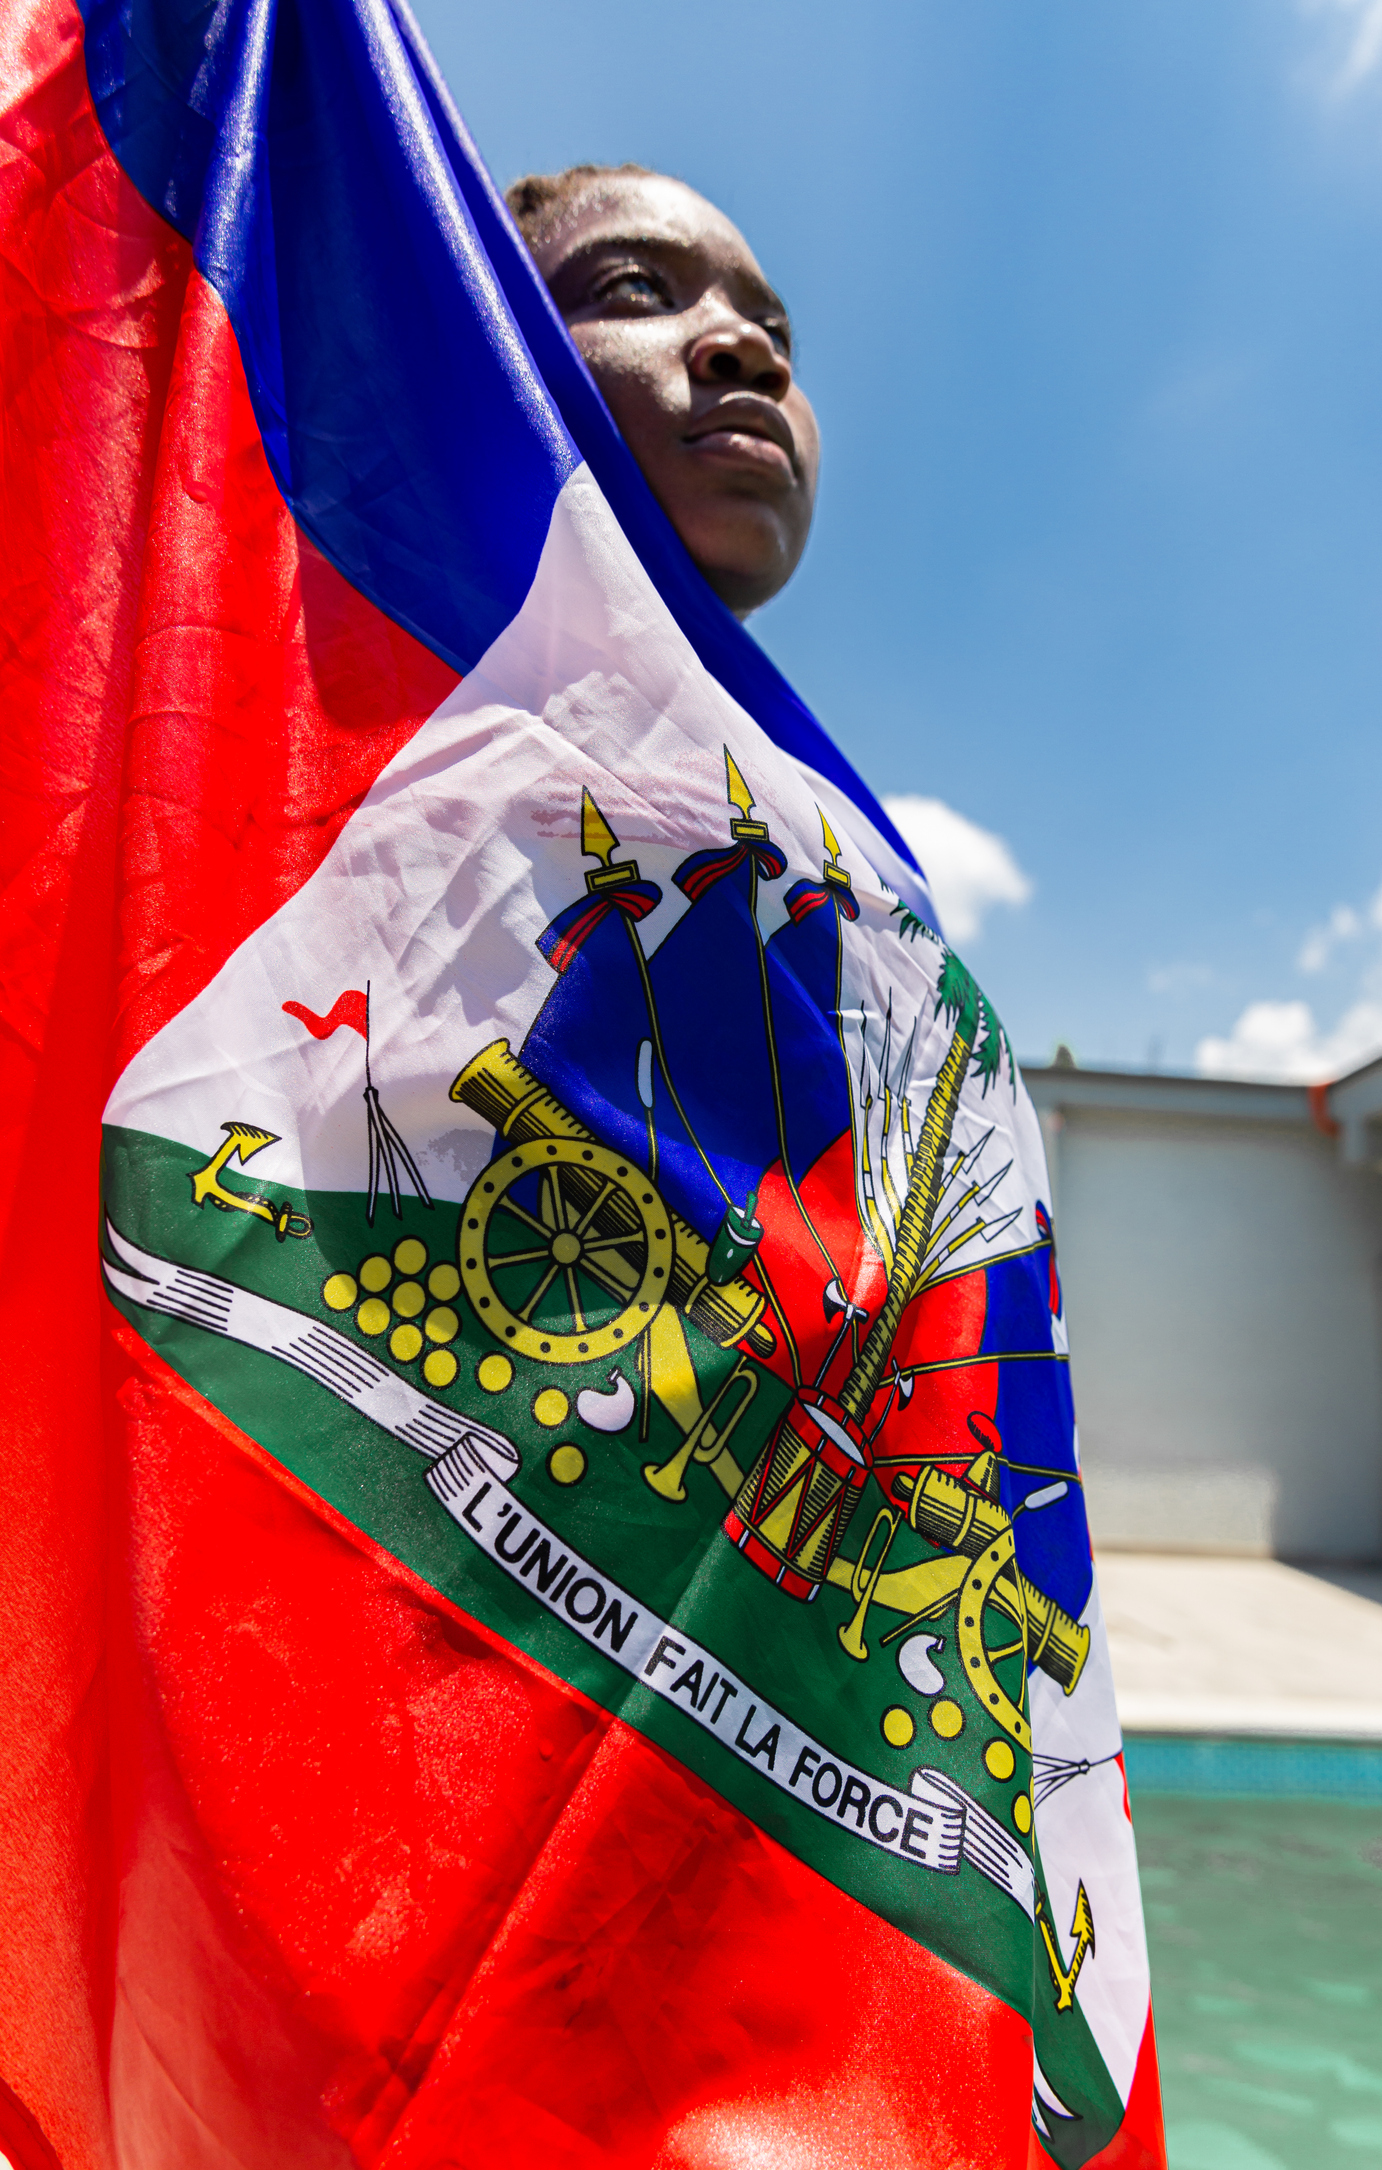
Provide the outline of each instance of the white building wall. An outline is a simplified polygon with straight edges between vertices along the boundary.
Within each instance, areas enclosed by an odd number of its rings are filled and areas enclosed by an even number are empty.
[[[1354,1560],[1382,1555],[1382,1177],[1344,1163],[1335,1144],[1309,1124],[1303,1092],[1052,1071],[1027,1072],[1048,1138],[1059,1258],[1064,1273],[1083,1464],[1096,1542],[1157,1548],[1274,1553],[1287,1557]]]

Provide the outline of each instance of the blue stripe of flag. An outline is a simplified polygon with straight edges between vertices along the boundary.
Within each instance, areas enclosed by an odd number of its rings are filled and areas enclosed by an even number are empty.
[[[271,470],[300,525],[358,591],[464,673],[519,611],[535,573],[558,491],[585,458],[649,576],[706,667],[782,749],[840,787],[912,865],[912,855],[875,799],[783,677],[697,573],[623,442],[457,113],[403,0],[83,0],[90,91],[108,141],[139,192],[191,243],[198,268],[221,295],[234,328]]]

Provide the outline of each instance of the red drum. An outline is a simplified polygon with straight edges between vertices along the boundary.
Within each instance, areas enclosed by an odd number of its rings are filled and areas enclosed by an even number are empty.
[[[869,1450],[861,1430],[833,1398],[811,1387],[799,1391],[775,1434],[746,1477],[722,1527],[746,1557],[788,1595],[806,1602],[814,1598],[838,1552],[870,1472]]]

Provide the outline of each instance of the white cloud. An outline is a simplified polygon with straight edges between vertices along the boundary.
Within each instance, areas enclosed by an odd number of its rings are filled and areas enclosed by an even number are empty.
[[[1363,923],[1358,913],[1348,905],[1335,906],[1326,923],[1310,930],[1298,954],[1297,962],[1299,970],[1311,974],[1321,972],[1330,961],[1335,949],[1344,943],[1357,938],[1363,930]],[[1375,925],[1378,899],[1374,899],[1371,916]]]
[[[883,805],[916,856],[929,881],[946,935],[958,943],[972,942],[981,932],[985,914],[995,905],[1023,906],[1033,893],[1033,885],[1003,838],[973,823],[940,800],[916,795],[896,795],[883,798]]]
[[[1320,1032],[1309,1004],[1302,1001],[1260,1001],[1249,1004],[1237,1021],[1229,1038],[1207,1036],[1196,1049],[1196,1068],[1205,1075],[1300,1083],[1314,1082],[1343,1075],[1382,1051],[1382,1001],[1364,998],[1350,1006],[1332,1032]]]
[[[1213,1035],[1201,1039],[1196,1050],[1195,1067],[1205,1075],[1310,1083],[1339,1077],[1382,1053],[1382,926],[1382,891],[1380,887],[1364,905],[1336,904],[1326,920],[1308,931],[1295,959],[1298,971],[1316,976],[1336,962],[1339,950],[1351,950],[1352,997],[1331,1029],[1321,1028],[1309,1003],[1299,999],[1264,999],[1248,1004],[1227,1036]]]
[[[1203,963],[1185,961],[1154,968],[1148,973],[1147,984],[1149,991],[1159,994],[1179,996],[1212,984],[1215,975],[1211,967]]]
[[[1337,58],[1330,72],[1330,88],[1336,96],[1347,96],[1382,66],[1382,0],[1301,0],[1302,10],[1306,15],[1326,17],[1334,26]]]

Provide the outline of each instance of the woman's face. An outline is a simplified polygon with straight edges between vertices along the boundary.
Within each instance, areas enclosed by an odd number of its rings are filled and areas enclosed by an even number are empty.
[[[730,608],[742,617],[777,594],[796,567],[808,537],[816,486],[820,446],[814,413],[793,378],[789,319],[739,232],[689,187],[664,177],[615,177],[593,183],[533,251],[540,270],[641,469],[699,570]]]

